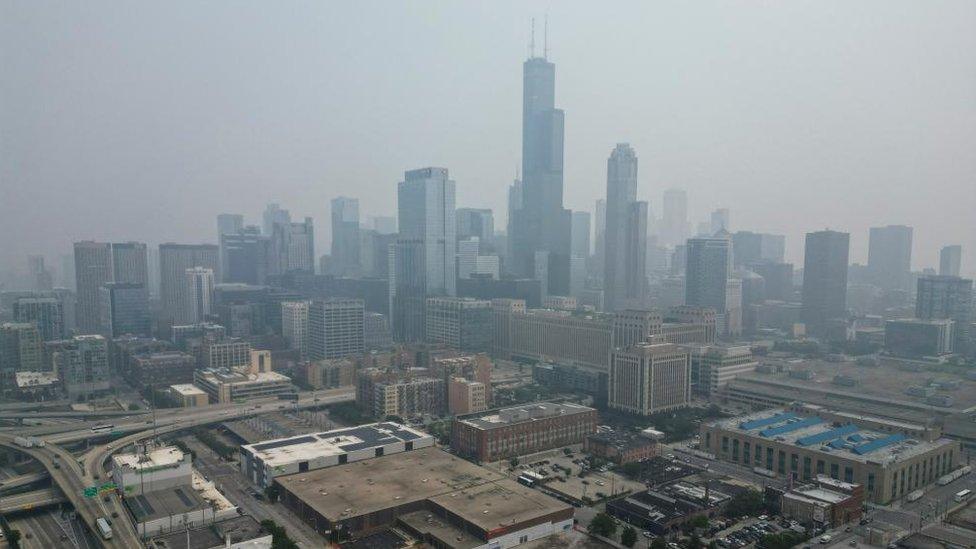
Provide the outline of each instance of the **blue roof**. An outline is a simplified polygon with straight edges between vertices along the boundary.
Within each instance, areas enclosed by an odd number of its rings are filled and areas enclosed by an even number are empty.
[[[796,443],[801,446],[807,446],[816,444],[852,433],[858,431],[858,427],[852,424],[848,424],[841,427],[825,431],[797,439]]]
[[[864,440],[866,438],[859,434],[855,433],[846,439],[852,442],[860,442]]]
[[[818,417],[809,417],[796,421],[765,429],[758,434],[764,437],[771,437],[801,429],[822,423],[822,419]]]
[[[745,430],[751,430],[784,421],[789,419],[796,418],[795,414],[786,412],[771,416],[740,423],[739,428]]]
[[[841,449],[845,447],[848,443],[844,440],[839,438],[828,443],[828,447],[829,446],[836,449]]]
[[[894,434],[855,447],[851,450],[856,454],[863,455],[902,441],[906,439],[905,435],[901,434]]]

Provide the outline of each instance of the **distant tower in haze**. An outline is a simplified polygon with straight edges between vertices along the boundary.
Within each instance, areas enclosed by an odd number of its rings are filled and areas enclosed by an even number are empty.
[[[940,254],[940,261],[939,274],[943,276],[960,276],[961,268],[961,263],[962,249],[961,245],[949,245],[942,248]]]
[[[159,246],[160,281],[160,296],[162,308],[162,320],[164,324],[183,325],[194,323],[194,319],[190,312],[188,284],[186,278],[186,270],[201,267],[217,274],[220,263],[218,246],[210,244],[184,244],[166,243]],[[226,249],[222,252],[224,261],[232,264],[233,260]],[[222,243],[235,235],[223,234],[221,237]]]
[[[332,234],[331,261],[331,273],[342,275],[354,275],[358,273],[361,262],[359,199],[339,196],[331,201],[331,222]]]
[[[632,147],[627,144],[618,144],[609,157],[607,165],[607,177],[606,220],[604,254],[604,286],[606,307],[612,311],[627,308],[643,307],[646,294],[647,202],[636,201],[638,159]]]
[[[604,273],[605,255],[605,251],[606,209],[606,199],[599,199],[595,201],[594,220],[594,270],[601,279]]]
[[[673,246],[684,244],[688,234],[687,192],[680,189],[669,189],[664,192],[663,203],[663,215],[661,231],[661,236],[664,243]]]
[[[391,273],[391,296],[394,334],[399,342],[418,342],[424,340],[425,306],[427,297],[440,296],[454,296],[456,292],[456,255],[455,182],[450,180],[447,168],[428,167],[405,172],[404,180],[398,184],[398,218],[399,232],[394,251],[394,269]]]
[[[573,211],[572,216],[571,239],[571,252],[574,257],[588,258],[590,254],[590,213],[585,211]]]
[[[710,218],[710,222],[711,236],[722,231],[731,232],[730,215],[729,209],[725,208],[720,208],[712,211]]]
[[[849,257],[849,234],[835,231],[825,230],[806,234],[802,295],[801,319],[807,325],[807,330],[816,333],[822,329],[828,320],[846,317],[846,308],[847,276]]]
[[[741,281],[732,277],[732,243],[730,235],[726,232],[720,232],[714,237],[688,239],[686,244],[685,293],[685,305],[710,308],[715,310],[720,322],[719,330],[726,335],[737,335],[741,330]]]
[[[151,324],[149,307],[148,292],[144,285],[132,283],[107,283],[100,288],[100,312],[101,334],[110,339],[119,337],[123,335],[132,335],[146,337],[151,336]]]
[[[28,268],[30,279],[31,289],[37,291],[49,291],[53,289],[53,278],[49,270],[46,269],[44,256],[40,255],[28,255]]]
[[[226,234],[237,234],[241,232],[244,226],[243,215],[237,214],[222,213],[217,216],[218,239],[217,241],[219,244],[221,235]]]
[[[263,234],[267,236],[272,236],[274,231],[275,224],[286,224],[291,222],[290,211],[280,208],[280,204],[274,203],[269,203],[266,208],[263,214],[263,227],[262,225]]]
[[[521,206],[512,213],[512,229],[509,235],[512,270],[518,277],[531,278],[544,277],[543,285],[552,295],[568,295],[569,288],[571,213],[563,207],[563,178],[564,112],[554,107],[555,67],[545,56],[537,57],[530,51],[530,58],[523,63],[522,175],[523,188]]]
[[[868,269],[874,283],[885,290],[908,290],[910,285],[911,258],[913,235],[913,228],[900,225],[890,225],[883,227],[874,227],[870,229],[869,238]]]

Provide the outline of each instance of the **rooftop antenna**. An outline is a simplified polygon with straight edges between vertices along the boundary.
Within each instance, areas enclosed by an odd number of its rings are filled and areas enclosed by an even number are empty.
[[[534,16],[531,20],[531,36],[529,46],[529,57],[534,59],[535,37],[535,20]]]
[[[546,13],[544,20],[544,59],[548,60],[548,39],[547,41],[548,33],[548,14]]]

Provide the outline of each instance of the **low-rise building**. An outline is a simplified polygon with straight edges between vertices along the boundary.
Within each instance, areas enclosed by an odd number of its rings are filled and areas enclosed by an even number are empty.
[[[129,379],[139,387],[164,386],[169,385],[190,383],[193,378],[193,373],[196,367],[196,361],[194,357],[181,351],[166,351],[143,355],[132,356],[129,360]]]
[[[274,482],[280,487],[282,504],[318,532],[334,540],[348,538],[355,539],[394,526],[433,547],[462,549],[511,547],[571,530],[573,522],[573,507],[498,474],[435,448],[429,448],[300,474],[278,477]]]
[[[670,484],[610,501],[606,505],[606,512],[610,515],[625,521],[643,530],[647,530],[658,536],[665,536],[679,531],[684,524],[699,516],[710,518],[721,514],[731,500],[729,495],[703,486],[682,481]]]
[[[209,395],[204,391],[198,387],[192,384],[174,384],[169,387],[169,396],[179,407],[200,407],[209,405]]]
[[[861,519],[864,499],[863,487],[858,484],[848,483],[822,475],[817,475],[815,482],[796,487],[784,493],[779,500],[782,515],[802,523],[822,528],[835,527]]]
[[[928,320],[914,319],[899,319],[885,321],[885,350],[896,356],[913,357],[921,357],[945,355],[952,352],[954,321],[947,319],[932,319]]]
[[[598,415],[595,409],[571,403],[538,402],[515,407],[505,408],[484,413],[455,418],[452,424],[451,446],[459,455],[483,462],[495,461],[583,442],[586,436],[595,432]]]
[[[935,482],[937,478],[955,469],[961,458],[960,443],[944,438],[930,441],[911,438],[900,432],[879,432],[861,426],[854,422],[843,423],[815,415],[779,409],[705,423],[701,428],[701,448],[721,460],[765,469],[776,475],[807,483],[821,474],[847,483],[864,485],[865,500],[884,504]]]
[[[303,382],[314,389],[335,388],[356,385],[356,363],[348,358],[311,361],[301,362],[295,369],[297,377]]]
[[[274,372],[253,373],[229,369],[208,369],[195,370],[194,375],[194,384],[208,394],[211,403],[217,403],[221,404],[277,395],[294,391],[291,382],[287,376]]]
[[[406,417],[423,414],[441,415],[446,407],[446,383],[444,379],[422,375],[414,377],[411,373],[403,374],[399,372],[383,371],[373,368],[369,368],[358,371],[356,401],[360,409],[376,418],[385,418],[389,416]]]
[[[270,486],[277,476],[300,473],[391,454],[431,447],[434,443],[433,436],[394,422],[385,422],[298,436],[241,446],[240,451],[240,470],[249,480],[262,487]]]
[[[654,439],[631,433],[597,432],[586,437],[584,444],[584,450],[593,456],[620,464],[643,461],[658,455],[658,444]]]
[[[454,377],[448,383],[448,412],[452,415],[461,415],[479,412],[487,410],[486,387],[483,383],[462,378]]]
[[[15,373],[15,379],[17,390],[21,396],[34,400],[53,398],[57,393],[60,386],[60,381],[57,374],[53,372],[43,372],[24,371]]]
[[[146,445],[137,449],[137,453],[125,454],[115,454],[111,457],[112,465],[112,479],[120,491],[127,497],[183,486],[190,486],[192,482],[191,457],[178,448],[170,446],[157,447]]]
[[[148,542],[148,548],[154,549],[272,549],[272,534],[264,530],[260,524],[252,517],[244,515],[231,518],[217,522],[190,528],[185,531],[178,531],[156,536]]]

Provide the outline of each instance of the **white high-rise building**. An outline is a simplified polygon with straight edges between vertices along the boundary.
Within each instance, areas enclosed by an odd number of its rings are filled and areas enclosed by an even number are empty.
[[[475,270],[477,266],[477,259],[479,254],[480,244],[480,239],[477,237],[471,237],[457,242],[457,277],[461,279],[468,279]]]
[[[282,303],[282,334],[288,342],[292,349],[299,351],[301,358],[305,359],[308,355],[309,306],[311,301],[292,301]]]
[[[205,321],[207,316],[213,314],[214,280],[214,270],[201,267],[196,267],[185,270],[187,290],[186,314],[193,324]]]

